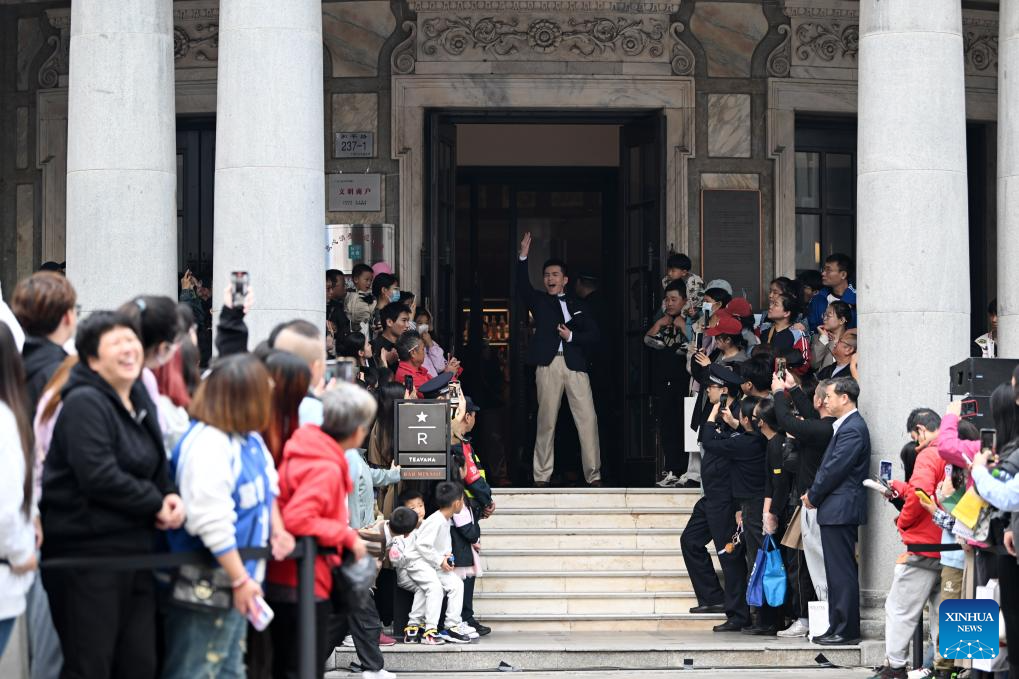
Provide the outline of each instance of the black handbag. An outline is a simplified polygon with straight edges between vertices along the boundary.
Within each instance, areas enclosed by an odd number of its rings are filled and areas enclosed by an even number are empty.
[[[194,564],[186,564],[179,567],[172,581],[171,600],[177,605],[194,610],[204,611],[229,610],[233,607],[233,595],[232,582],[223,568]]]

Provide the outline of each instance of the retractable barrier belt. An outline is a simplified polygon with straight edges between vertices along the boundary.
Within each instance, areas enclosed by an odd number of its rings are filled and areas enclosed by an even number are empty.
[[[298,679],[312,679],[318,675],[318,660],[315,654],[314,565],[316,555],[338,555],[336,548],[318,546],[312,537],[296,537],[296,547],[285,559],[296,560],[298,573],[298,631],[297,635],[298,657]],[[47,569],[89,568],[120,571],[172,569],[188,564],[201,564],[219,566],[211,553],[205,550],[187,552],[139,554],[112,556],[66,556],[47,558],[40,562],[40,568]],[[273,554],[269,547],[237,549],[243,561],[271,559]],[[0,559],[0,565],[10,566],[8,559]]]
[[[949,543],[945,544],[909,544],[905,545],[908,552],[937,552],[962,550],[964,546],[957,543]],[[1003,555],[1008,553],[1004,547],[999,545],[981,547],[974,545],[974,549],[999,555]]]

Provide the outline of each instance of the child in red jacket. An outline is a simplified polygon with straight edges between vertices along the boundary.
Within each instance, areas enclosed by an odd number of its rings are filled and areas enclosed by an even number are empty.
[[[323,422],[321,426],[306,424],[297,430],[285,446],[279,471],[280,483],[279,507],[285,526],[294,536],[314,536],[319,546],[351,551],[358,560],[366,554],[366,545],[349,523],[346,497],[353,487],[345,457],[345,449],[360,447],[376,412],[376,401],[366,390],[344,381],[322,396]],[[286,676],[297,671],[297,584],[296,561],[270,562],[265,593],[276,614],[273,626],[273,676]],[[340,556],[317,556],[315,564],[316,638],[318,677],[322,675],[330,650],[328,642],[328,618],[330,613],[331,567],[338,564]]]

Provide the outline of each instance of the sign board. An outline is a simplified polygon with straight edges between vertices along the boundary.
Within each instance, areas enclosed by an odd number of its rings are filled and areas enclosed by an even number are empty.
[[[427,453],[400,453],[398,457],[398,464],[401,466],[416,466],[423,465],[441,467],[446,466],[446,453],[439,453],[429,452]]]
[[[395,227],[391,224],[332,224],[325,227],[325,261],[326,269],[338,269],[349,275],[355,264],[364,263],[370,265],[382,261],[393,263],[395,259],[395,250],[394,239]]]
[[[748,301],[755,307],[763,304],[762,219],[761,192],[757,190],[702,190],[701,195],[701,262],[703,271],[711,271],[711,278],[720,278],[729,281],[733,289],[733,296],[741,296],[741,289],[747,290]]]
[[[401,478],[420,480],[444,480],[448,478],[448,454],[450,443],[450,404],[447,400],[397,400],[396,417],[395,456],[401,466]]]
[[[336,132],[334,139],[334,158],[359,158],[374,157],[374,132]]]
[[[381,210],[381,174],[352,174],[331,174],[327,176],[327,193],[326,197],[327,211],[332,212],[377,212]]]
[[[447,472],[445,468],[429,468],[401,467],[401,480],[432,480],[443,481],[447,479]]]

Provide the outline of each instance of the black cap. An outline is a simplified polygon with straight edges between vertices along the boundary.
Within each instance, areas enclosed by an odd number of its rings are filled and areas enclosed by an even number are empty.
[[[446,392],[453,375],[448,372],[442,372],[436,377],[431,379],[419,387],[418,391],[426,398],[435,398]]]
[[[744,380],[731,369],[722,365],[714,364],[709,367],[709,377],[712,383],[727,386],[739,386]]]
[[[475,413],[480,411],[481,409],[473,400],[470,396],[466,396],[466,408],[467,412],[473,412]]]

